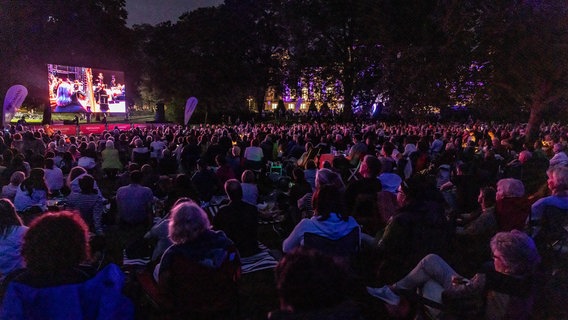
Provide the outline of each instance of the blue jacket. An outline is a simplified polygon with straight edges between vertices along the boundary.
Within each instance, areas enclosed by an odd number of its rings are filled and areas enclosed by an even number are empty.
[[[134,315],[133,305],[129,299],[122,295],[121,291],[124,283],[124,275],[118,266],[111,263],[93,277],[84,282],[51,287],[37,288],[15,281],[9,282],[0,313],[0,319],[100,319],[133,319]]]

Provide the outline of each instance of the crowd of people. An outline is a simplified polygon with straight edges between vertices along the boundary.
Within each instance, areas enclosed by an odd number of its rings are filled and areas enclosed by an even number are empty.
[[[364,318],[364,307],[348,303],[344,286],[352,269],[364,269],[370,299],[367,304],[382,302],[392,317],[409,312],[404,307],[404,293],[421,288],[427,297],[439,303],[456,296],[483,297],[483,315],[490,319],[529,319],[533,313],[536,286],[532,285],[541,263],[547,267],[558,261],[558,230],[552,226],[568,222],[568,176],[568,126],[556,124],[541,125],[539,139],[530,145],[525,140],[526,125],[476,123],[390,123],[363,121],[356,123],[321,122],[284,124],[274,122],[191,126],[169,125],[124,131],[117,128],[98,134],[67,136],[59,132],[13,128],[0,136],[0,277],[3,281],[2,318],[40,317],[29,301],[53,311],[53,319],[65,311],[51,295],[57,292],[77,298],[68,307],[81,319],[103,308],[109,317],[133,318],[133,306],[120,292],[125,278],[118,267],[124,259],[147,257],[157,288],[179,308],[188,313],[186,300],[175,298],[190,284],[175,280],[181,266],[195,264],[213,270],[231,269],[231,280],[239,281],[234,267],[243,258],[253,257],[263,251],[259,220],[274,224],[279,247],[270,248],[280,262],[276,270],[276,289],[280,299],[280,310],[270,313],[269,319],[287,319],[301,313],[318,320],[334,314],[345,314],[347,320]],[[356,233],[359,268],[347,268],[317,250],[307,235],[317,235],[340,245]],[[88,299],[99,299],[87,308],[80,293],[87,287],[97,292]]]

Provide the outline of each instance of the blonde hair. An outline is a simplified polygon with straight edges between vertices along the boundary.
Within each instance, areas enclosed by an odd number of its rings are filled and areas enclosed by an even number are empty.
[[[235,157],[240,156],[241,152],[241,151],[240,147],[236,146],[233,146],[232,149],[232,155]]]
[[[178,204],[171,209],[171,220],[169,224],[169,238],[176,244],[180,244],[193,241],[200,235],[207,230],[212,229],[207,215],[203,209],[193,202],[183,202]]]

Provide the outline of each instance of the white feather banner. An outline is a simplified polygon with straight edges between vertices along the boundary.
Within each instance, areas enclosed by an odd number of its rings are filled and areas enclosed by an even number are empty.
[[[198,101],[198,99],[194,97],[190,97],[187,101],[186,103],[184,117],[184,125],[187,125],[191,118],[194,111],[195,111]]]
[[[6,128],[15,114],[21,106],[29,91],[22,85],[15,85],[10,87],[7,92],[4,100],[3,111],[3,124],[5,128]]]

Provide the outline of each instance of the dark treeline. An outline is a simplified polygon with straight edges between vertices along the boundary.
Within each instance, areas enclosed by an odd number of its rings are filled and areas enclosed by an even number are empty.
[[[183,105],[190,95],[200,98],[196,118],[203,119],[203,114],[242,113],[252,105],[262,106],[268,87],[278,97],[314,84],[310,97],[321,103],[342,100],[346,107],[344,116],[349,118],[353,110],[369,110],[378,97],[389,110],[404,118],[427,111],[431,107],[445,108],[457,105],[468,105],[477,116],[497,120],[529,121],[529,125],[537,125],[544,119],[558,119],[565,114],[568,90],[568,7],[563,0],[532,1],[526,0],[441,0],[227,0],[219,7],[203,8],[183,14],[177,21],[127,27],[125,0],[21,1],[0,0],[0,44],[0,91],[5,92],[12,84],[24,84],[30,91],[26,104],[40,107],[46,104],[46,63],[85,66],[125,71],[129,97],[138,105],[153,106],[159,100],[170,106],[168,118],[182,118]],[[334,93],[320,89],[334,86]]]

